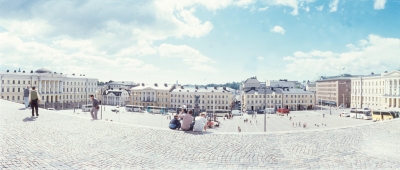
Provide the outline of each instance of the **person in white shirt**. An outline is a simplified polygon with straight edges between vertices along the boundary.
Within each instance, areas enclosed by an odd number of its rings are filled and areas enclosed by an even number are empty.
[[[201,113],[200,116],[195,118],[195,123],[193,129],[193,131],[202,131],[204,129],[206,132],[206,122],[205,113]]]

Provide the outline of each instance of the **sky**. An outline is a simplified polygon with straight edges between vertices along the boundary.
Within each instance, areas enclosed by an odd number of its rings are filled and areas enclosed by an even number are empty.
[[[97,78],[101,81],[133,81],[139,83],[165,83],[196,84],[221,83],[243,81],[256,75],[260,81],[284,79],[301,81],[314,80],[319,76],[326,76],[344,74],[362,75],[400,69],[400,0],[221,0],[150,0],[120,1],[106,0],[102,1],[86,0],[74,1],[52,0],[0,0],[0,72],[19,69],[27,71],[45,68],[55,72],[71,75],[85,74],[86,77]]]

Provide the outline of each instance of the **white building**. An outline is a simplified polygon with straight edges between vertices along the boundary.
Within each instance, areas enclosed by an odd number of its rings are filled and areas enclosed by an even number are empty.
[[[396,70],[395,71],[382,73],[383,74],[373,74],[366,76],[362,76],[354,78],[351,78],[351,107],[356,108],[369,108],[374,110],[377,109],[388,109],[393,110],[400,111],[400,71]]]
[[[203,87],[187,88],[183,86],[178,86],[170,92],[170,108],[178,108],[186,105],[188,109],[194,109],[195,103],[195,96],[199,96],[199,106],[202,111],[218,109],[230,110],[233,105],[233,97],[232,90],[224,87]]]
[[[297,81],[289,81],[286,79],[279,79],[281,80],[276,81],[278,80],[267,80],[266,82],[266,86],[272,87],[289,88],[296,88],[299,84],[299,82]]]
[[[262,110],[266,108],[273,108],[277,109],[282,108],[287,108],[293,110],[311,109],[315,107],[315,96],[314,92],[306,91],[303,89],[299,89],[295,88],[296,81],[285,81],[287,80],[279,81],[269,81],[265,84],[258,81],[256,77],[252,77],[244,81],[241,85],[242,111],[253,111]],[[266,86],[264,85],[274,85],[272,86]]]
[[[129,104],[130,100],[130,95],[128,91],[123,89],[124,90],[107,90],[103,92],[102,99],[103,103],[101,104],[110,105],[117,106],[117,105],[121,106],[125,106],[125,105]]]
[[[23,90],[28,85],[37,89],[42,98],[40,105],[42,107],[53,107],[57,109],[66,108],[72,108],[74,105],[79,106],[91,101],[89,95],[96,95],[97,79],[84,77],[81,73],[79,77],[74,74],[70,76],[64,75],[61,73],[52,72],[49,70],[43,68],[35,71],[36,72],[25,73],[25,71],[19,72],[16,71],[12,72],[0,73],[0,84],[1,92],[0,94],[2,99],[8,100],[20,103],[23,103]]]
[[[155,84],[149,84],[141,83],[140,85],[135,87],[131,88],[131,102],[130,102],[132,105],[147,106],[169,107],[169,98],[170,91],[175,87],[165,83],[163,84],[153,83]]]

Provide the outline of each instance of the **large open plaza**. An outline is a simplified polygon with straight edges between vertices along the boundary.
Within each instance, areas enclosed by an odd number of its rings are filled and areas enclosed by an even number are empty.
[[[318,110],[298,111],[293,111],[287,116],[279,116],[275,114],[266,114],[266,132],[284,132],[299,131],[316,130],[337,128],[369,124],[375,123],[371,120],[356,119],[348,117],[341,117],[340,114],[344,111],[341,109],[331,108],[331,112],[329,107],[324,107]],[[168,125],[170,121],[169,117],[167,115],[157,114],[130,112],[125,111],[125,107],[107,106],[102,106],[102,111],[98,111],[98,119],[102,116],[102,120],[139,126],[144,127],[153,128],[168,129]],[[234,133],[238,132],[238,127],[240,127],[242,133],[248,132],[249,133],[257,133],[264,132],[264,114],[243,114],[243,116],[234,116],[233,119],[228,119],[221,117],[216,118],[221,122],[220,127],[208,129],[207,132],[218,133]],[[59,110],[54,112],[86,118],[91,118],[90,113],[88,112],[82,112],[82,109],[76,109],[74,110]],[[308,124],[304,129],[303,125],[304,123]],[[345,109],[344,112],[349,112],[349,109]],[[116,108],[119,112],[113,112]],[[249,121],[244,122],[245,118]]]
[[[398,161],[400,151],[396,149],[399,138],[400,122],[396,120],[377,122],[347,118],[340,118],[337,113],[325,116],[321,121],[328,126],[317,127],[313,125],[322,119],[316,113],[310,112],[305,115],[300,115],[291,114],[294,120],[306,121],[308,125],[306,129],[293,127],[288,118],[272,115],[267,120],[268,133],[264,134],[261,123],[262,116],[258,115],[257,119],[258,125],[241,124],[243,118],[237,117],[232,120],[224,120],[220,129],[203,133],[186,132],[170,130],[165,127],[168,122],[164,116],[147,114],[121,113],[121,124],[115,115],[103,112],[103,120],[107,117],[108,121],[91,121],[88,113],[73,114],[68,111],[60,111],[40,110],[38,118],[31,118],[30,110],[22,110],[23,105],[7,101],[0,100],[0,120],[1,144],[0,169],[396,169],[400,168]],[[237,125],[243,125],[242,134],[230,129]],[[159,121],[159,123],[149,124],[150,120]],[[132,122],[139,118],[138,124]]]

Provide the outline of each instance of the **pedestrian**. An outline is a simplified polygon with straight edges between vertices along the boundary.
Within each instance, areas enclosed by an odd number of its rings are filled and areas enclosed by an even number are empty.
[[[92,110],[90,111],[92,118],[92,120],[97,120],[97,115],[99,108],[99,101],[98,103],[97,99],[94,98],[94,95],[90,95],[90,97],[92,101]]]
[[[294,127],[294,122],[292,122],[292,127]]]
[[[239,125],[238,128],[238,132],[241,132],[241,129]]]
[[[292,118],[293,117],[290,117],[290,122]]]
[[[39,93],[35,90],[35,87],[32,87],[32,90],[29,95],[29,102],[31,106],[32,112],[32,117],[34,117],[34,112],[36,109],[36,117],[38,117],[39,116],[38,111],[38,105],[40,101],[40,97]]]
[[[301,126],[301,122],[299,122],[299,128]]]
[[[23,95],[24,99],[25,109],[29,108],[29,98],[30,86],[26,86],[26,87],[23,92],[25,94]]]

